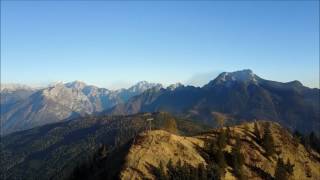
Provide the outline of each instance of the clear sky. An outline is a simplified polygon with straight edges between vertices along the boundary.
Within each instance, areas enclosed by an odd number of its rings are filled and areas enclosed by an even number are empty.
[[[110,1],[66,1],[48,1],[44,2],[30,1],[1,1],[1,82],[6,83],[42,84],[56,81],[69,81],[78,80],[104,87],[115,88],[128,85],[141,80],[166,84],[178,82],[200,85],[214,78],[219,72],[245,69],[250,68],[258,75],[266,79],[281,81],[298,80],[310,87],[319,87],[319,1],[264,1],[260,2],[246,1],[177,1],[173,2],[161,1],[124,1],[120,2]]]

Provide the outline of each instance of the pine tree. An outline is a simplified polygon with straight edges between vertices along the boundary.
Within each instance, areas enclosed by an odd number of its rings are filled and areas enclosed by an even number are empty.
[[[163,164],[162,161],[161,161],[159,165],[159,168],[156,168],[154,174],[157,180],[167,180],[165,169]]]
[[[263,138],[262,144],[266,152],[266,156],[272,156],[275,152],[275,147],[273,138],[272,133],[270,128],[270,124],[268,124],[265,128]]]
[[[309,136],[309,140],[311,148],[313,149],[319,153],[320,153],[320,140],[314,132],[311,132]]]
[[[225,172],[224,171],[224,170],[220,168],[217,164],[211,162],[211,163],[208,164],[207,169],[207,175],[208,179],[213,180],[220,180],[221,178],[222,177],[223,177]]]
[[[207,142],[205,146],[205,150],[207,154],[206,161],[208,162],[207,171],[207,179],[220,179],[225,173],[225,169],[227,166],[226,160],[225,159],[225,155],[223,150],[225,147],[227,143],[226,141],[227,139],[225,130],[222,129],[220,133],[218,135],[216,141],[212,140],[214,141]]]
[[[242,153],[241,152],[241,143],[239,135],[236,139],[236,143],[234,147],[233,147],[231,152],[232,156],[232,165],[236,176],[241,180],[246,179],[243,173],[244,157]]]
[[[173,165],[172,160],[170,159],[167,165],[167,169],[168,179],[174,179],[172,178],[176,177],[175,168]]]
[[[308,152],[309,151],[311,150],[311,145],[309,144],[311,144],[309,136],[307,136],[303,138],[302,143]]]
[[[284,163],[282,159],[283,158],[278,158],[277,164],[276,167],[275,174],[274,176],[275,180],[287,180],[288,178]]]
[[[301,142],[301,144],[303,139],[302,138],[302,134],[297,130],[295,130],[293,134],[294,142],[296,146]]]
[[[224,154],[223,150],[219,149],[218,148],[218,152],[217,150],[215,157],[216,156],[217,165],[222,169],[224,170],[225,169],[227,165]]]
[[[218,136],[218,141],[217,139],[218,146],[219,148],[224,149],[227,143],[227,138],[226,133],[224,129],[222,129]]]
[[[184,172],[187,171],[184,166],[183,167],[180,159],[179,159],[174,168],[175,173],[175,177],[179,178],[183,178],[184,174],[185,176]],[[187,176],[190,176],[189,172],[188,174],[187,172]]]
[[[255,121],[254,126],[254,134],[259,142],[260,140],[261,142],[261,135],[260,130],[257,123]]]
[[[203,164],[202,163],[198,165],[198,176],[200,180],[207,180],[207,173],[205,168]]]
[[[289,179],[289,175],[286,164],[284,163],[282,158],[278,158],[275,174],[275,179],[278,180],[287,180]]]
[[[291,164],[290,159],[287,159],[286,168],[287,173],[291,176],[292,175],[293,175],[294,168],[294,164]]]
[[[292,164],[291,163],[289,159],[288,158],[287,163],[284,163],[283,159],[282,158],[278,158],[277,164],[276,167],[275,174],[274,176],[275,180],[289,180],[290,176],[292,176],[293,175],[294,165]]]

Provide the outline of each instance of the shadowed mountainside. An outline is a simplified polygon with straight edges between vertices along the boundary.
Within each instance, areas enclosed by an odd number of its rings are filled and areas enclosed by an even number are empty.
[[[131,99],[126,103],[117,105],[104,113],[113,115],[120,114],[134,114],[140,112],[147,112],[164,111],[172,113],[176,115],[189,118],[211,124],[217,124],[217,120],[214,115],[217,112],[226,116],[226,123],[233,124],[243,120],[263,119],[277,122],[284,126],[293,130],[297,129],[305,133],[312,131],[319,133],[320,125],[319,119],[320,119],[320,89],[313,89],[303,86],[300,82],[296,81],[285,83],[265,80],[257,76],[250,70],[243,70],[230,73],[223,73],[202,88],[190,86],[181,86],[174,89],[151,89]]]
[[[150,114],[141,114],[126,116],[117,116],[87,117],[64,122],[56,123],[51,124],[31,129],[10,134],[1,138],[1,168],[2,172],[7,172],[2,174],[2,179],[33,179],[36,177],[42,179],[60,179],[67,176],[75,167],[88,158],[103,144],[113,149],[127,143],[135,136],[149,127],[146,118],[154,118],[152,125],[153,128],[164,128],[166,120],[172,120],[176,123],[179,133],[189,135],[198,133],[208,129],[206,126],[187,120],[176,118],[166,113],[154,113]]]

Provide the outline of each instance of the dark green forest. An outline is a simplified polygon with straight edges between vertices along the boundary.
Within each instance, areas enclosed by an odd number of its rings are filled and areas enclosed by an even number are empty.
[[[146,118],[153,118],[152,129],[165,129],[168,123],[173,120],[177,129],[176,133],[183,135],[193,135],[209,129],[209,127],[186,119],[178,118],[166,113],[141,113],[141,114],[126,116],[108,116],[88,117],[79,119],[75,119],[65,122],[51,124],[32,129],[11,134],[2,138],[1,145],[1,168],[2,172],[7,172],[2,174],[2,179],[34,179],[35,175],[41,179],[62,179],[68,177],[73,170],[81,164],[90,161],[101,146],[106,146],[110,152],[121,147],[129,142],[139,133],[147,130],[149,126]]]

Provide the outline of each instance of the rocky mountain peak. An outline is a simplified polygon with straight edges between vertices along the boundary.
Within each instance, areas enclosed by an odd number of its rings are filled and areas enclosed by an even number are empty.
[[[216,80],[221,82],[230,81],[257,81],[256,76],[251,70],[247,69],[248,70],[244,70],[232,72],[225,72],[219,75]]]
[[[257,84],[260,78],[256,75],[254,74],[252,70],[248,69],[245,69],[243,70],[231,72],[224,72],[217,76],[218,77],[208,83],[205,87],[210,87],[214,86],[218,84],[223,84],[230,85],[235,82],[237,82],[252,83]]]
[[[292,86],[300,87],[304,86],[303,85],[300,81],[296,80],[292,81],[291,81],[286,84],[288,84]]]
[[[172,84],[167,87],[167,89],[172,90],[174,90],[180,87],[183,87],[184,85],[180,83],[174,83],[176,84]]]
[[[146,81],[141,81],[136,84],[130,87],[128,90],[132,92],[144,92],[145,90],[157,87],[161,88],[162,86],[161,84],[155,83],[150,83]]]
[[[82,89],[88,85],[84,83],[84,82],[76,80],[77,81],[70,82],[65,84],[65,86],[69,88]]]

